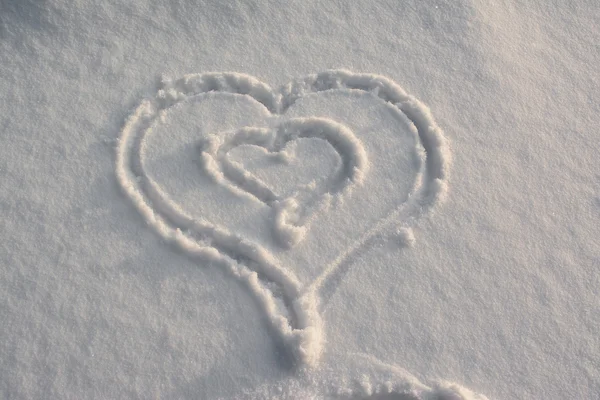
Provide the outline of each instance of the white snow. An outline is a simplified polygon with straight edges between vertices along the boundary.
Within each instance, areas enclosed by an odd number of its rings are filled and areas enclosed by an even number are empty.
[[[138,398],[219,399],[600,399],[600,127],[600,3],[593,1],[368,1],[191,1],[0,0],[0,399]]]

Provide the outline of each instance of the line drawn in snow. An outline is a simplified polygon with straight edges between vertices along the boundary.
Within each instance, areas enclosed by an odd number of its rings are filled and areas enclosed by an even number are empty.
[[[357,255],[375,236],[389,228],[399,230],[407,244],[415,240],[410,228],[417,219],[441,202],[446,194],[450,157],[449,145],[426,106],[408,94],[392,80],[378,75],[353,73],[346,70],[331,70],[292,81],[276,91],[254,77],[242,73],[220,72],[187,75],[177,80],[164,80],[155,97],[143,100],[125,123],[116,147],[116,175],[121,188],[150,227],[165,241],[174,245],[191,258],[221,266],[245,284],[260,306],[277,341],[282,343],[296,365],[311,368],[317,366],[324,351],[323,323],[322,316],[325,307]],[[194,218],[172,199],[148,173],[144,161],[146,138],[154,123],[164,118],[173,106],[199,96],[217,93],[245,96],[263,107],[272,115],[283,116],[290,107],[306,95],[332,91],[363,92],[376,96],[412,122],[420,146],[424,149],[423,160],[414,187],[407,200],[393,209],[389,214],[367,229],[357,240],[330,263],[324,266],[318,276],[309,282],[303,282],[293,270],[281,264],[269,250],[251,240],[203,218]],[[361,141],[342,121],[313,117],[303,118],[290,118],[273,128],[246,127],[232,132],[218,132],[201,141],[198,146],[202,169],[215,182],[240,196],[245,196],[273,209],[273,234],[283,248],[290,248],[299,243],[308,231],[313,217],[335,197],[346,197],[368,177],[369,159]],[[317,138],[328,142],[340,156],[343,165],[321,185],[308,185],[286,198],[242,166],[229,158],[228,153],[238,146],[249,145],[258,146],[273,154],[282,152],[289,143],[305,137]],[[439,393],[410,376],[423,393]]]

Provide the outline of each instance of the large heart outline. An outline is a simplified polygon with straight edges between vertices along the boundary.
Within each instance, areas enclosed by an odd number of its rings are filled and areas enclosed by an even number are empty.
[[[290,248],[297,244],[304,236],[312,220],[311,215],[299,217],[299,211],[302,203],[310,202],[313,209],[319,209],[329,203],[334,196],[341,199],[349,194],[353,187],[361,184],[369,168],[367,154],[361,142],[348,127],[329,119],[312,117],[314,118],[292,118],[278,125],[276,129],[248,127],[219,135],[212,135],[203,141],[201,147],[201,163],[205,172],[217,183],[226,187],[234,193],[256,200],[272,208],[273,212],[273,226],[274,236],[283,247]],[[317,138],[328,142],[336,151],[342,160],[342,165],[328,186],[310,188],[286,198],[277,195],[271,188],[256,177],[228,159],[228,152],[237,146],[250,144],[261,147],[271,152],[280,151],[286,145],[297,138]],[[298,197],[304,193],[302,202]]]
[[[450,160],[447,142],[426,106],[408,94],[392,80],[379,75],[354,73],[344,70],[331,70],[290,82],[277,91],[253,77],[238,73],[211,73],[187,75],[175,81],[165,81],[154,98],[144,100],[131,115],[123,127],[116,150],[116,177],[122,189],[148,224],[166,241],[173,244],[190,257],[221,266],[229,270],[233,276],[243,281],[257,300],[269,321],[272,330],[299,365],[315,366],[323,351],[322,321],[319,310],[320,290],[328,285],[346,260],[387,224],[403,217],[407,225],[442,200],[447,189],[447,179]],[[313,282],[304,286],[293,272],[281,266],[265,248],[205,220],[195,219],[182,210],[145,171],[143,158],[146,132],[155,120],[160,119],[170,107],[189,98],[212,92],[230,93],[251,98],[262,105],[273,114],[282,114],[302,96],[330,90],[356,90],[370,93],[392,105],[416,126],[419,140],[425,151],[426,160],[419,175],[419,183],[408,200],[371,228],[352,246],[326,267]],[[279,307],[276,297],[281,299],[285,305],[284,311]]]

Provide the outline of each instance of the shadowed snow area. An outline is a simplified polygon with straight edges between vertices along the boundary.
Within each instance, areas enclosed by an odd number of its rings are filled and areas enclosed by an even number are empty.
[[[94,398],[418,400],[515,399],[594,399],[600,392],[600,277],[600,172],[598,130],[600,123],[600,7],[597,1],[361,0],[282,1],[102,0],[0,0],[0,343],[0,399]]]
[[[0,33],[0,37],[11,34],[25,26],[37,30],[42,30],[48,27],[49,21],[49,14],[48,5],[46,0],[0,0]]]

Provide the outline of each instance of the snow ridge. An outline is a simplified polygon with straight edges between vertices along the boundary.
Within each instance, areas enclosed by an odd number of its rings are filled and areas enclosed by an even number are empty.
[[[486,396],[474,392],[455,383],[444,381],[433,381],[427,384],[422,383],[418,378],[402,368],[381,362],[372,356],[358,353],[348,353],[341,357],[343,365],[349,367],[353,374],[349,375],[335,366],[326,365],[317,371],[305,371],[287,379],[284,384],[280,382],[259,386],[247,392],[242,397],[236,396],[236,399],[265,400],[325,399],[334,400],[488,400]]]

